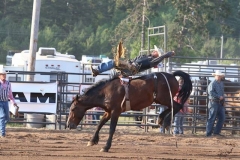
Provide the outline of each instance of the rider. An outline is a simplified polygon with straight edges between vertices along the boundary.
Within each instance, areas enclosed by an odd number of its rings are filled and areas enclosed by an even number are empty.
[[[155,47],[154,51],[150,54],[146,55],[146,54],[138,56],[132,60],[124,61],[120,60],[118,61],[118,65],[116,65],[116,61],[112,60],[109,61],[105,63],[101,63],[100,65],[96,66],[91,66],[92,73],[93,77],[95,77],[99,74],[106,71],[114,68],[119,70],[124,71],[125,75],[124,74],[125,77],[133,75],[156,66],[165,58],[168,58],[174,55],[176,53],[173,51],[171,51],[165,54],[161,55],[161,53],[160,49],[155,46],[153,47]]]

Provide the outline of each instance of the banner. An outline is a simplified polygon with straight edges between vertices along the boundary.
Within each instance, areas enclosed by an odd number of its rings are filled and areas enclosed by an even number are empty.
[[[52,113],[56,113],[57,107],[57,83],[27,83],[15,82],[11,82],[12,90],[15,101],[19,107],[19,112],[41,112]],[[9,104],[9,111],[14,114],[15,110],[13,105],[10,101]]]

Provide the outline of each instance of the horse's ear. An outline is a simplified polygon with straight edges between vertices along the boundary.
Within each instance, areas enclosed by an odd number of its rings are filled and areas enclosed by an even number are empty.
[[[73,101],[78,100],[79,96],[78,93],[73,99]]]

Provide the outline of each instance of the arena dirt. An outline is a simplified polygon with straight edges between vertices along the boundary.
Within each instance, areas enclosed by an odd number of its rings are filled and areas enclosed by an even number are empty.
[[[36,129],[14,128],[7,128],[7,136],[0,139],[0,159],[5,160],[83,160],[93,160],[130,159],[134,160],[171,159],[205,159],[211,160],[212,159],[240,159],[240,136],[235,134],[235,136],[228,134],[224,137],[215,137],[205,138],[204,133],[196,134],[186,133],[185,135],[179,136],[175,136],[167,134],[162,134],[158,133],[157,129],[153,129],[148,132],[146,132],[142,129],[134,127],[117,127],[113,140],[112,146],[108,153],[99,152],[101,148],[105,145],[108,135],[108,129],[103,129],[100,133],[100,140],[98,145],[87,147],[87,144],[93,134],[94,130],[91,128],[80,131],[74,130],[56,130]]]

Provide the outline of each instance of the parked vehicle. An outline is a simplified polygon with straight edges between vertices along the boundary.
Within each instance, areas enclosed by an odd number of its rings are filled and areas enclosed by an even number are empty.
[[[57,52],[55,48],[48,48],[40,47],[37,53],[36,52],[35,71],[38,72],[48,72],[52,73],[61,72],[71,73],[73,74],[69,74],[67,78],[66,77],[67,82],[74,83],[93,83],[102,79],[103,78],[107,78],[108,76],[107,75],[98,77],[98,79],[94,79],[96,78],[91,76],[90,65],[88,65],[94,62],[95,63],[101,63],[101,59],[96,57],[90,57],[91,61],[85,61],[85,59],[82,61],[77,60],[74,55],[64,54]],[[28,62],[30,58],[30,55],[29,50],[23,50],[22,52],[13,54],[11,64],[11,66],[4,66],[5,70],[13,72],[20,71],[27,71],[27,68],[29,64]],[[34,77],[34,81],[46,82],[50,82],[58,80],[56,74],[50,74],[46,75],[40,74],[36,74]],[[19,74],[17,78],[18,81],[25,81],[27,75]],[[90,75],[78,75],[74,73],[85,73]],[[8,77],[12,79],[15,77],[13,76]]]
[[[22,51],[14,50],[9,50],[6,57],[6,64],[7,66],[11,66],[12,64],[12,58],[15,53],[18,53]]]

